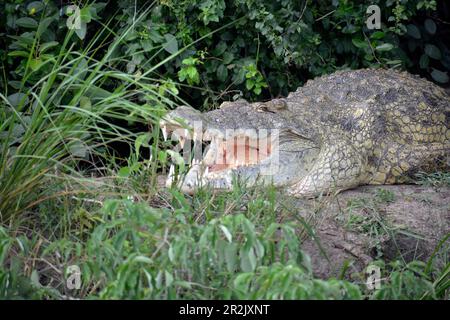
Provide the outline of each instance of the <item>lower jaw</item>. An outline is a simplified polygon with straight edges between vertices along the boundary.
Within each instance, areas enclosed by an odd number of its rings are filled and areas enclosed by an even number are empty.
[[[219,191],[230,191],[233,187],[235,179],[242,182],[248,187],[253,186],[258,179],[258,178],[255,172],[259,170],[257,166],[242,166],[234,168],[230,168],[223,170],[219,170],[210,172],[206,175],[203,174],[200,169],[200,165],[196,165],[195,167],[191,168],[184,178],[180,182],[181,191],[191,194],[195,193],[196,189],[203,187]],[[239,173],[239,168],[248,168],[249,172],[241,171]]]

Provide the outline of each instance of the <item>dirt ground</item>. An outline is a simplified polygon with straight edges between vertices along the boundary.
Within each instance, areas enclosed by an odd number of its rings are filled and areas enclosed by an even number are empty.
[[[386,185],[382,186],[365,186],[346,191],[332,198],[311,200],[298,200],[298,208],[306,208],[304,215],[315,214],[315,237],[307,237],[301,248],[310,255],[315,275],[322,278],[339,275],[344,265],[348,263],[349,267],[345,273],[347,278],[361,271],[372,261],[378,259],[386,261],[399,259],[407,262],[415,259],[422,260],[428,259],[444,236],[450,232],[450,188],[444,187],[437,189],[415,185]],[[449,240],[443,248],[445,260],[449,247]]]

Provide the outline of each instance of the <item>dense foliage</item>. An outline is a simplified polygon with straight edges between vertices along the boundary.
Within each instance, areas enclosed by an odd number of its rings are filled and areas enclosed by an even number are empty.
[[[137,24],[120,45],[117,55],[127,54],[131,59],[122,62],[121,69],[130,74],[143,74],[149,69],[149,62],[162,61],[182,47],[190,46],[170,63],[159,68],[155,78],[178,82],[181,96],[196,106],[210,108],[220,101],[244,96],[251,99],[267,98],[286,94],[310,78],[332,72],[339,68],[387,67],[405,68],[428,77],[441,84],[447,84],[450,67],[450,51],[445,40],[450,36],[447,19],[450,15],[450,9],[447,3],[433,0],[377,1],[304,1],[202,0],[168,0],[151,2],[129,0],[92,3],[86,1],[80,13],[82,27],[77,33],[79,40],[72,43],[80,49],[89,37],[99,31],[101,26],[97,22],[100,16],[104,19],[113,18],[116,27],[122,30],[135,21],[138,14],[150,3],[151,8],[148,16]],[[27,66],[34,71],[29,83],[46,73],[59,48],[65,31],[66,18],[63,7],[50,1],[32,1],[16,0],[5,5],[7,34],[16,36],[7,38],[2,58],[10,89],[19,89],[18,79],[22,77]],[[368,30],[366,25],[368,5],[377,4],[381,9],[381,30]],[[212,34],[203,41],[192,43],[197,39],[229,23],[233,24],[225,30]],[[30,62],[26,58],[34,45],[36,54]],[[32,41],[36,35],[39,42]],[[95,49],[101,51],[104,47]]]
[[[401,260],[385,263],[380,260],[372,264],[380,268],[382,280],[379,290],[368,290],[365,285],[367,274],[363,272],[351,274],[353,281],[341,278],[319,279],[314,277],[310,258],[300,248],[305,238],[315,236],[309,220],[300,217],[295,207],[287,203],[279,204],[274,188],[252,190],[252,192],[237,187],[232,194],[213,195],[205,190],[189,200],[177,190],[170,190],[170,194],[164,196],[168,207],[127,199],[106,200],[100,209],[82,206],[83,200],[89,199],[89,194],[83,194],[76,200],[63,196],[65,208],[59,209],[61,217],[54,217],[55,203],[40,207],[42,234],[27,235],[26,229],[19,229],[12,234],[0,226],[0,265],[4,266],[0,271],[0,298],[34,298],[171,299],[438,299],[445,298],[449,285],[450,264],[440,270],[431,258],[426,262],[414,261],[407,263]],[[70,279],[69,266],[79,266],[81,285],[78,289],[68,288],[67,283]],[[58,223],[50,228],[48,220],[66,220],[71,223]],[[57,238],[49,242],[44,236],[50,233]],[[436,249],[436,253],[441,252],[447,236]],[[347,273],[348,266],[342,266],[342,276]],[[319,246],[322,240],[315,238]]]

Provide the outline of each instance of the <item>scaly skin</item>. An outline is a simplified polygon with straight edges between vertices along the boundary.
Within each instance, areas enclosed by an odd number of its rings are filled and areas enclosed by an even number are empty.
[[[315,196],[351,188],[364,184],[391,184],[404,182],[406,178],[418,171],[430,171],[439,168],[449,169],[450,136],[449,124],[450,112],[450,97],[439,87],[425,80],[407,73],[390,70],[365,70],[342,71],[310,81],[284,99],[277,99],[264,103],[228,102],[223,104],[220,109],[201,114],[187,110],[173,111],[166,119],[184,118],[188,122],[199,119],[206,123],[205,128],[212,127],[216,129],[250,128],[259,129],[279,129],[281,133],[290,134],[289,142],[284,145],[293,154],[280,158],[282,165],[289,167],[291,171],[284,171],[279,174],[293,177],[276,177],[279,187],[286,187],[288,192],[295,196]],[[292,148],[292,141],[297,140],[296,145],[302,145],[300,149]],[[215,181],[220,172],[205,180]]]

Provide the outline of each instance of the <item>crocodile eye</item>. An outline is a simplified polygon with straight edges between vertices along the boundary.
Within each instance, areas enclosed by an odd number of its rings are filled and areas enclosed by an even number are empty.
[[[258,112],[265,112],[274,113],[273,109],[272,111],[268,103],[261,103],[257,105],[256,104],[255,110]]]
[[[264,103],[260,103],[255,106],[256,111],[259,112],[266,112],[275,113],[279,111],[280,110],[287,109],[287,102],[285,98],[281,98],[279,99],[274,99],[270,101]]]

